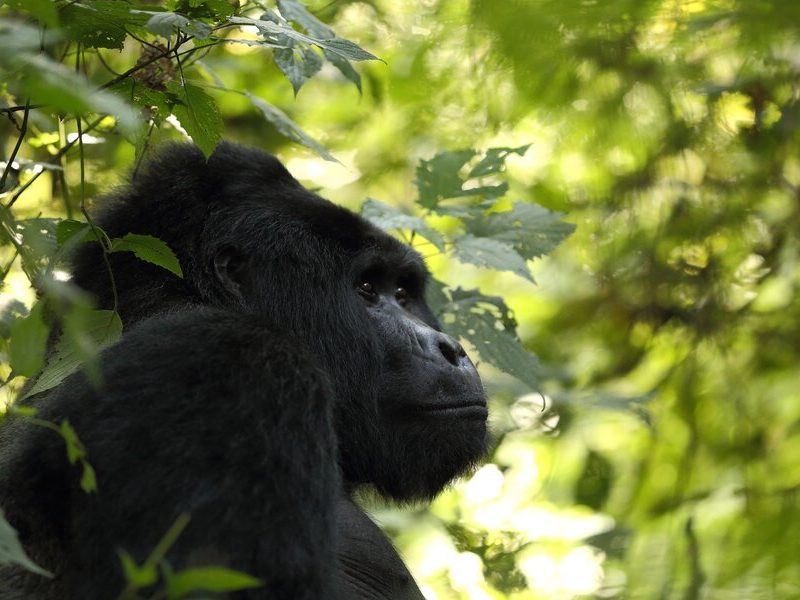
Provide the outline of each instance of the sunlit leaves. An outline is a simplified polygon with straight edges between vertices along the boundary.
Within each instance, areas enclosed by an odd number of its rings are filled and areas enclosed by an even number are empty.
[[[420,234],[434,245],[438,250],[444,250],[445,243],[442,235],[427,224],[423,218],[410,215],[402,212],[396,208],[373,199],[368,199],[362,207],[361,215],[384,230],[399,230],[416,232]]]

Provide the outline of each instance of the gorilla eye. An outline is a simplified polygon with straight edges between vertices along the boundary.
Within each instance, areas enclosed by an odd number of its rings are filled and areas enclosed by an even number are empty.
[[[400,306],[404,306],[408,303],[409,295],[407,290],[402,287],[398,287],[395,293],[395,297],[397,301]]]
[[[369,281],[364,281],[359,284],[357,289],[361,295],[369,299],[374,299],[376,292],[374,287]]]

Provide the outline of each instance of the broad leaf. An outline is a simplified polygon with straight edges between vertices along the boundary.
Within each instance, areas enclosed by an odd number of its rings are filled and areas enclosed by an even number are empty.
[[[320,38],[331,38],[335,37],[333,30],[314,16],[301,4],[293,0],[278,0],[278,8],[281,14],[286,20],[291,21],[301,26],[311,35]]]
[[[0,564],[15,564],[20,566],[31,572],[47,577],[54,577],[51,573],[42,568],[35,563],[28,557],[19,541],[17,533],[6,520],[2,508],[0,508]]]
[[[48,27],[57,27],[59,20],[55,3],[51,0],[5,0],[6,5],[15,10],[22,11],[29,14]]]
[[[458,174],[462,167],[477,153],[471,149],[452,152],[439,153],[430,160],[421,160],[416,171],[416,183],[419,195],[419,202],[424,208],[434,209],[442,199],[449,198],[462,195],[463,178]]]
[[[473,167],[468,176],[468,178],[480,177],[500,172],[504,169],[506,158],[511,154],[516,154],[522,157],[530,146],[530,143],[516,148],[508,147],[500,147],[490,148],[482,159]]]
[[[474,346],[482,359],[503,371],[510,374],[534,389],[538,388],[541,368],[535,356],[524,348],[516,336],[516,322],[510,310],[501,298],[482,295],[478,290],[467,290],[457,289],[451,291],[451,301],[444,308],[439,316],[445,330],[453,336],[466,339]]]
[[[126,26],[131,25],[141,25],[146,18],[142,15],[134,14],[130,9],[130,4],[122,0],[84,0],[80,2],[67,3],[61,12],[61,20],[67,35],[72,39],[87,47],[94,48],[122,49],[127,35]]]
[[[223,123],[215,101],[200,88],[190,84],[183,86],[176,82],[172,82],[166,87],[180,98],[181,102],[173,108],[173,112],[194,142],[207,157],[211,155],[222,137]]]
[[[362,207],[361,212],[362,216],[384,230],[408,230],[417,232],[427,239],[440,251],[444,250],[444,240],[440,234],[428,225],[422,218],[405,214],[393,207],[373,199],[368,199]]]
[[[295,123],[284,113],[279,109],[268,103],[262,99],[247,92],[244,93],[256,107],[260,110],[262,114],[269,122],[273,124],[280,133],[293,141],[309,148],[326,160],[334,162],[338,162],[321,144],[312,138]]]
[[[112,239],[111,252],[132,251],[137,258],[164,268],[176,275],[182,278],[183,274],[178,259],[165,242],[153,236],[128,233],[123,238]]]
[[[481,267],[490,268],[502,271],[510,271],[533,282],[533,278],[530,272],[525,259],[509,244],[492,238],[478,237],[469,234],[465,234],[453,240],[452,249],[453,255],[460,261]]]
[[[467,230],[476,237],[489,238],[512,246],[521,257],[530,259],[547,254],[552,250],[574,231],[575,225],[562,221],[563,213],[554,212],[532,203],[517,202],[510,211],[480,215],[465,221]]]

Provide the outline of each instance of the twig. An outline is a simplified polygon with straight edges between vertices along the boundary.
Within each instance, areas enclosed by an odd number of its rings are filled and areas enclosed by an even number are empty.
[[[4,190],[8,175],[19,150],[22,142],[27,132],[27,127],[30,110],[29,101],[27,101],[25,106],[22,123],[19,129],[19,134],[14,148],[10,156],[7,161],[0,180],[0,191]]]

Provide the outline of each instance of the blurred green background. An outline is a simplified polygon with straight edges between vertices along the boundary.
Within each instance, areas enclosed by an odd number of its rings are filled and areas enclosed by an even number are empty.
[[[532,144],[525,154],[507,159],[508,201],[533,201],[563,213],[578,228],[551,256],[530,263],[536,281],[456,263],[429,246],[419,246],[437,277],[503,297],[516,314],[521,340],[544,364],[538,390],[482,364],[482,374],[492,397],[492,427],[497,444],[489,462],[426,507],[389,508],[365,497],[372,513],[392,535],[428,598],[529,600],[578,598],[727,599],[800,598],[800,136],[800,3],[795,0],[375,0],[371,1],[323,0],[306,4],[317,17],[386,62],[359,63],[363,94],[328,65],[296,94],[265,51],[243,44],[223,47],[203,60],[227,87],[252,92],[282,109],[341,162],[328,162],[279,135],[242,95],[211,91],[224,120],[224,136],[276,152],[298,179],[332,200],[357,210],[368,196],[414,212],[416,162],[443,150]],[[134,161],[134,146],[117,136],[98,134],[98,144],[85,145],[88,196],[121,180]],[[22,216],[64,216],[63,193],[55,174],[41,176],[15,208]],[[26,158],[46,158],[60,132],[41,122],[25,144]],[[26,278],[11,270],[2,291],[5,298],[32,299]],[[8,157],[17,137],[12,124],[0,125],[2,149]],[[127,48],[100,52],[111,65],[135,60]],[[77,187],[80,175],[70,154],[64,164],[67,189]],[[155,141],[179,135],[167,124],[154,132]]]

